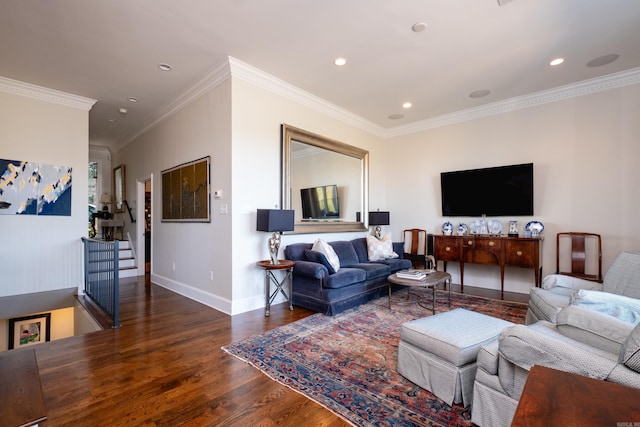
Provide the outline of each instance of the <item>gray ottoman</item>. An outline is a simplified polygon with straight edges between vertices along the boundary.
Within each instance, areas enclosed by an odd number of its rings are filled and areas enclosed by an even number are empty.
[[[505,327],[512,326],[513,323],[464,309],[459,308],[450,311],[404,323],[401,327],[401,336],[398,349],[398,362],[397,369],[400,374],[417,385],[431,392],[448,404],[461,403],[466,407],[472,402],[473,384],[476,371],[476,359],[480,346],[495,339]]]

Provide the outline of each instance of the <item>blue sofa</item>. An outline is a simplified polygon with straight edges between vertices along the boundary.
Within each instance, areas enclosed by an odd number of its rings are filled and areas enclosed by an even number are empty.
[[[313,254],[311,243],[297,243],[289,245],[285,248],[284,254],[286,259],[295,261],[292,277],[292,298],[293,304],[329,315],[334,315],[343,311],[384,295],[388,292],[387,276],[401,270],[411,268],[412,264],[410,260],[402,258],[403,250],[403,242],[393,242],[393,250],[400,257],[372,262],[368,261],[368,255],[366,238],[357,238],[350,241],[342,241],[328,242],[336,253],[340,261],[340,267],[338,271],[330,274],[330,269]]]

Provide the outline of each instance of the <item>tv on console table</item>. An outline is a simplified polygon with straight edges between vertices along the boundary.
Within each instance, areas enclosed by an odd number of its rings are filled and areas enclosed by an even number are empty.
[[[434,235],[434,255],[436,262],[443,261],[445,272],[447,262],[459,262],[461,289],[464,285],[464,263],[479,264],[492,264],[500,266],[501,292],[504,292],[504,272],[506,266],[534,269],[535,287],[539,287],[542,275],[542,247],[543,237],[528,238],[501,236],[477,235]]]

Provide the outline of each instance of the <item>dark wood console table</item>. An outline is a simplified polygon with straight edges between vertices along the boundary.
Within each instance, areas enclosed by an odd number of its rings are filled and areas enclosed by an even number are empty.
[[[459,262],[461,289],[464,284],[464,263],[479,264],[491,264],[500,266],[501,291],[504,292],[504,272],[506,266],[534,269],[535,278],[535,286],[539,286],[542,274],[542,247],[543,237],[528,238],[501,236],[475,235],[462,236],[458,235],[434,235],[434,256],[436,261],[443,261],[445,272],[447,261]]]
[[[16,349],[0,353],[0,410],[0,425],[7,426],[33,426],[47,419],[41,382],[34,348],[28,349]]]
[[[602,426],[634,426],[640,424],[640,389],[629,388],[618,384],[594,379],[537,365],[530,369],[511,427],[534,427],[561,426],[565,427]]]

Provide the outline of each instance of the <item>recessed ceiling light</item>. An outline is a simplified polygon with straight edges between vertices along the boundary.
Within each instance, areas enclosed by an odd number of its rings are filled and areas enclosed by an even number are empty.
[[[127,101],[133,103],[137,103],[139,102],[139,98],[133,97],[129,97],[128,96]]]
[[[490,91],[488,90],[478,90],[471,92],[469,95],[470,98],[480,98],[486,96],[490,94]]]
[[[346,64],[347,60],[344,58],[340,57],[336,59],[335,58],[334,64],[338,66],[342,66]]]
[[[420,23],[416,23],[411,27],[413,32],[420,32],[424,31],[427,27],[427,24],[423,22],[418,22]]]
[[[402,114],[392,114],[388,116],[388,119],[393,120],[398,120],[404,118],[404,115]]]
[[[162,63],[157,66],[160,70],[165,71],[170,71],[172,70],[172,66],[168,64],[164,63]]]
[[[412,103],[410,102],[406,102],[401,106],[405,109],[408,109],[412,107]]]
[[[601,56],[590,61],[587,64],[588,67],[597,67],[606,65],[613,62],[619,58],[619,54],[610,54],[602,56]]]
[[[556,58],[551,61],[550,61],[549,65],[554,66],[556,66],[562,64],[564,62],[564,58]]]

